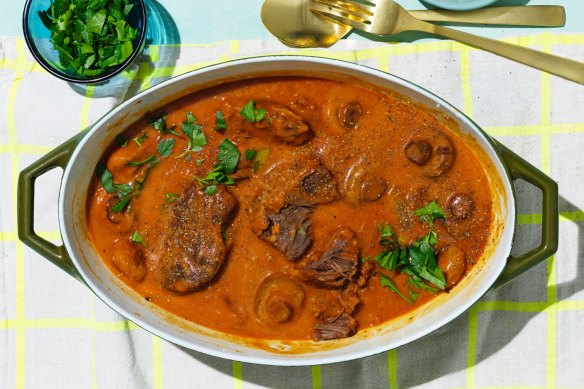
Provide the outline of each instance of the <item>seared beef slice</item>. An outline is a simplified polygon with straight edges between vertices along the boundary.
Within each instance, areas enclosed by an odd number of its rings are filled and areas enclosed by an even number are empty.
[[[338,199],[337,185],[331,172],[315,158],[306,158],[301,154],[294,157],[294,160],[285,161],[274,166],[265,173],[265,180],[263,192],[259,197],[261,205],[277,212],[286,205],[293,204],[312,206],[328,203]]]
[[[222,187],[217,187],[217,195],[206,195],[202,193],[196,184],[192,184],[185,192],[172,206],[164,225],[161,225],[161,234],[158,243],[153,249],[149,262],[151,270],[160,283],[168,289],[180,293],[188,293],[201,288],[209,284],[218,271],[225,260],[227,249],[223,236],[223,228],[230,218],[237,204],[236,199]]]
[[[259,236],[272,244],[281,251],[290,259],[295,260],[302,256],[311,243],[311,238],[309,228],[311,224],[310,215],[312,206],[333,201],[338,197],[335,182],[330,172],[317,161],[304,161],[302,166],[297,164],[280,166],[267,173],[265,189],[258,198],[257,211],[253,216],[257,220],[254,225],[262,227],[255,229]]]

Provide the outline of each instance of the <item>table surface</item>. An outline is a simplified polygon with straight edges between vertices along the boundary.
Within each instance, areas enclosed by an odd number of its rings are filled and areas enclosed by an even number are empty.
[[[331,48],[319,50],[293,50],[281,44],[265,30],[259,17],[262,1],[147,1],[161,24],[150,33],[150,42],[136,67],[103,88],[77,86],[54,79],[35,64],[24,43],[21,30],[22,0],[0,1],[0,233],[0,387],[72,387],[177,387],[388,388],[415,387],[488,388],[584,388],[584,273],[584,87],[454,42],[412,35],[397,44],[369,41],[355,32]],[[210,64],[242,57],[269,54],[307,54],[348,60],[396,74],[438,94],[473,119],[491,135],[560,183],[560,240],[558,253],[505,286],[490,292],[459,318],[422,339],[388,352],[350,362],[308,367],[271,367],[220,359],[175,346],[137,327],[112,311],[86,288],[18,241],[16,231],[16,190],[19,171],[101,117],[114,106],[138,92],[175,75]],[[568,15],[563,28],[456,27],[462,30],[584,61],[584,0],[538,1],[499,1],[496,5],[563,5]],[[513,253],[520,253],[538,244],[542,217],[540,193],[531,186],[517,181],[518,221]],[[56,203],[61,172],[51,170],[37,181],[36,228],[43,237],[59,242]],[[401,0],[408,10],[426,7],[416,0]]]

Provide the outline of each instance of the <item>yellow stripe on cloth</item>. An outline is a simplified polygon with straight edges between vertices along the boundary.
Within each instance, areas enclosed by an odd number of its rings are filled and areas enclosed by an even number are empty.
[[[0,322],[0,329],[14,329],[21,325],[25,329],[57,329],[61,328],[74,329],[90,329],[97,332],[124,332],[132,330],[138,330],[141,328],[129,320],[125,320],[106,322],[101,322],[86,318],[49,318],[47,319],[28,319],[21,321],[16,319],[12,320],[8,319]]]
[[[23,389],[26,385],[26,329],[24,321],[26,316],[25,297],[25,269],[23,244],[16,240],[16,289],[15,294],[16,318],[14,322],[14,327],[16,332],[15,351],[16,366],[15,377],[15,386]],[[17,95],[24,77],[24,70],[26,67],[26,55],[23,39],[17,39],[15,43],[15,47],[17,55],[15,63],[15,72],[9,92],[6,108],[6,117],[8,144],[11,146],[18,145],[15,108]],[[13,151],[10,152],[11,166],[12,206],[12,214],[13,220],[17,221],[17,196],[16,191],[19,172],[19,155]]]
[[[5,144],[0,146],[0,153],[11,154],[9,153],[22,154],[34,154],[43,155],[49,152],[55,148],[52,146],[32,145],[22,144]]]
[[[60,231],[56,230],[48,231],[41,230],[36,232],[39,236],[45,239],[53,242],[61,239]],[[0,241],[5,242],[20,242],[16,231],[9,232],[6,232],[0,231]]]
[[[468,318],[467,353],[466,369],[465,373],[466,379],[466,387],[471,388],[475,387],[475,370],[478,338],[478,318],[479,312],[478,305],[476,304],[469,309],[467,314]]]
[[[320,365],[315,365],[311,367],[312,387],[312,389],[321,389],[322,387],[322,370]]]
[[[164,387],[163,374],[163,366],[162,343],[162,339],[152,334],[152,349],[153,357],[152,361],[153,365],[153,387],[156,389],[161,389]]]
[[[95,89],[95,85],[88,85],[86,88],[84,97],[79,118],[79,128],[82,129],[88,128],[90,124],[89,119],[89,113],[92,101],[93,101],[92,97],[93,97]]]
[[[554,257],[547,258],[547,289],[548,303],[550,307],[547,311],[546,374],[546,386],[549,388],[554,388],[556,384],[556,343],[557,333],[556,329],[557,315],[557,292],[556,267],[554,263]],[[551,77],[549,73],[541,72],[541,92],[540,123],[544,131],[540,134],[541,142],[541,171],[549,175],[551,171],[551,143],[552,135],[550,131],[552,122],[551,115]],[[551,53],[552,39],[553,35],[545,32],[542,36],[543,45],[542,52]]]
[[[232,369],[233,385],[233,389],[240,389],[243,387],[242,376],[242,363],[237,361],[232,361]]]
[[[394,349],[387,352],[388,368],[388,389],[399,389],[398,378],[398,350]]]
[[[506,126],[501,126],[483,127],[484,130],[492,136],[535,136],[543,133],[547,133],[551,135],[556,134],[561,134],[584,133],[584,123],[566,124],[559,124],[554,124],[544,125],[540,124],[528,125]]]
[[[461,81],[462,87],[463,109],[464,113],[471,118],[475,117],[474,116],[473,102],[472,95],[472,91],[470,79],[470,48],[466,47],[460,49],[460,61]]]

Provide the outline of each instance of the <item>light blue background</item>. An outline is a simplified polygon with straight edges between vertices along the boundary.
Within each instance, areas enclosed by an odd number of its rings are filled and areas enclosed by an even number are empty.
[[[156,7],[165,9],[176,25],[180,36],[165,39],[167,43],[199,43],[203,44],[226,40],[245,39],[275,39],[264,27],[260,18],[260,11],[263,0],[160,0]],[[494,5],[563,5],[566,9],[567,18],[566,25],[561,28],[550,28],[551,31],[576,32],[584,32],[584,0],[566,0],[562,1],[544,0],[500,0]],[[22,36],[21,19],[25,0],[0,0],[0,14],[2,18],[0,25],[0,35]],[[542,32],[542,28],[464,27],[456,28],[480,35],[494,37],[518,35]],[[423,2],[415,0],[397,0],[402,5],[408,9],[423,9],[427,7]],[[355,34],[351,34],[347,39],[365,39]],[[145,0],[150,3],[155,0]]]

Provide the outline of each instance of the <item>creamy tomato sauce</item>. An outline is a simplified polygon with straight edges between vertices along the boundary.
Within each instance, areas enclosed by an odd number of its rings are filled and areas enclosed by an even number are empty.
[[[444,277],[444,293],[456,285],[481,258],[491,231],[493,207],[488,177],[469,140],[437,118],[436,114],[392,93],[325,79],[282,77],[238,82],[183,97],[130,127],[102,158],[105,169],[99,168],[88,198],[88,228],[93,242],[107,268],[148,301],[190,321],[227,333],[260,338],[327,340],[350,336],[362,329],[378,325],[413,310],[436,296],[435,291],[413,286],[402,266],[392,270],[382,267],[374,258],[391,247],[382,245],[379,226],[389,225],[398,240],[396,249],[409,247],[434,230],[438,241],[430,246]],[[422,220],[414,213],[434,201],[445,214],[431,222]],[[240,153],[235,169],[229,167],[234,148]],[[380,281],[388,277],[405,298]],[[240,112],[247,104],[253,123]],[[423,285],[437,287],[426,280]]]

